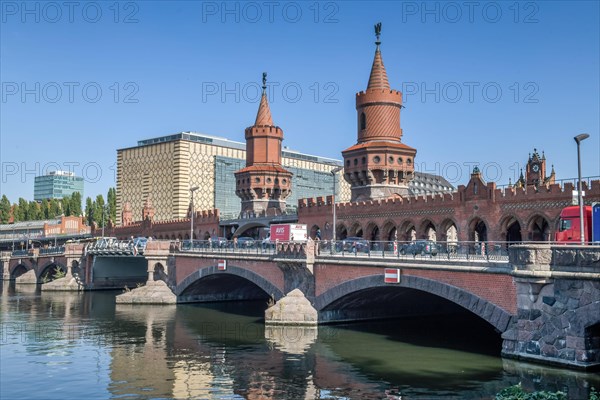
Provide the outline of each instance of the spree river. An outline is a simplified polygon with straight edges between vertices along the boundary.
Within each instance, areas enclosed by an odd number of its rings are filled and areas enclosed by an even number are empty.
[[[521,382],[526,389],[567,391],[571,399],[585,399],[591,386],[600,387],[600,378],[595,375],[542,367],[499,358],[501,342],[498,334],[485,324],[468,315],[404,319],[307,328],[265,328],[262,318],[266,306],[264,302],[193,304],[170,306],[116,305],[114,299],[117,292],[41,292],[34,286],[3,283],[0,299],[0,399],[161,399],[165,398],[232,399],[488,399],[503,388]]]

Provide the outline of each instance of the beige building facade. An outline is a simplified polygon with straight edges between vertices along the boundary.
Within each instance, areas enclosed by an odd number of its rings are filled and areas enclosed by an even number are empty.
[[[194,193],[194,210],[220,209],[223,219],[238,217],[240,212],[240,200],[235,194],[235,171],[245,166],[246,156],[246,143],[232,141],[224,138],[191,132],[182,132],[176,134],[139,141],[137,146],[117,150],[117,225],[122,225],[121,214],[125,203],[129,202],[135,220],[141,217],[144,202],[149,198],[155,210],[154,220],[160,221],[184,218],[188,215],[190,200],[190,188],[199,187]],[[331,195],[333,188],[333,178],[330,171],[341,164],[341,161],[297,152],[284,148],[282,152],[282,165],[293,173],[292,195],[287,199],[288,212],[294,212],[299,198]],[[337,201],[348,201],[350,197],[350,188],[339,172],[336,179]]]

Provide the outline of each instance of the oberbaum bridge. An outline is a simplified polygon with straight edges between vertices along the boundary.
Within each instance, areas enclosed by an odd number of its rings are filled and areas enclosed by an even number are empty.
[[[127,289],[115,299],[119,303],[171,304],[175,303],[270,299],[275,302],[265,312],[266,324],[313,326],[333,322],[439,314],[468,311],[491,324],[503,339],[502,356],[578,369],[600,368],[600,246],[551,243],[562,207],[572,204],[574,186],[554,184],[554,172],[547,178],[545,159],[535,152],[529,157],[526,174],[516,184],[502,189],[484,181],[477,167],[466,186],[460,185],[456,192],[422,196],[408,196],[408,183],[413,178],[416,150],[403,143],[400,121],[402,93],[390,88],[380,49],[379,26],[373,63],[366,90],[356,94],[357,142],[342,152],[344,163],[343,177],[351,186],[351,202],[335,204],[333,196],[299,200],[297,221],[311,229],[307,242],[280,242],[247,246],[188,240],[191,226],[194,238],[203,237],[219,228],[219,210],[193,212],[193,219],[153,222],[153,205],[146,200],[141,221],[134,223],[130,208],[124,207],[121,226],[109,229],[109,234],[124,240],[135,234],[155,237],[140,249],[123,240],[109,243],[69,243],[55,251],[6,252],[1,255],[3,280],[40,284],[43,290]],[[281,164],[282,129],[273,124],[263,78],[263,91],[255,123],[244,131],[247,143],[246,166],[235,173],[242,211],[258,215],[281,215],[294,178]],[[417,239],[436,239],[438,251],[413,255],[402,242]],[[588,203],[600,200],[600,180],[581,183]],[[370,240],[367,246],[354,251],[342,240],[353,235]]]

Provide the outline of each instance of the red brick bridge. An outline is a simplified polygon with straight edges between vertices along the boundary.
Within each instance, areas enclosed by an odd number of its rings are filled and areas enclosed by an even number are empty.
[[[469,312],[488,322],[503,336],[503,355],[579,368],[600,367],[600,246],[556,246],[548,244],[523,244],[511,246],[508,261],[468,260],[451,260],[439,258],[379,258],[374,255],[347,255],[315,254],[312,242],[307,245],[281,246],[277,252],[251,252],[216,249],[199,252],[180,251],[173,241],[154,241],[149,243],[143,256],[97,256],[86,254],[82,245],[68,245],[64,254],[21,258],[3,256],[3,277],[10,279],[24,269],[34,271],[38,283],[47,269],[58,266],[69,274],[77,269],[88,289],[107,287],[113,273],[117,288],[126,279],[150,283],[155,280],[163,280],[174,294],[178,303],[238,300],[272,299],[278,302],[294,289],[300,289],[318,313],[318,323],[462,312]],[[385,269],[399,277],[392,283],[385,283]]]

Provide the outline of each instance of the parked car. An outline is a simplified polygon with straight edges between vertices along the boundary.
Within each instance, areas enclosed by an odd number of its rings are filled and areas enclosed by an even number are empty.
[[[137,250],[138,253],[143,254],[144,251],[147,244],[148,239],[145,237],[137,237],[133,239],[133,245]]]
[[[400,254],[409,254],[416,255],[418,254],[423,255],[429,255],[436,256],[439,251],[438,247],[436,243],[430,240],[417,240],[410,243],[403,245],[400,249]]]
[[[363,252],[368,253],[370,250],[370,246],[369,241],[360,237],[348,237],[341,242],[342,250],[348,252]]]
[[[237,238],[237,247],[240,248],[251,248],[255,246],[255,239],[251,237],[247,237],[243,236]]]
[[[210,239],[210,243],[211,247],[216,248],[224,248],[228,246],[228,242],[227,238],[223,237],[214,237]]]

